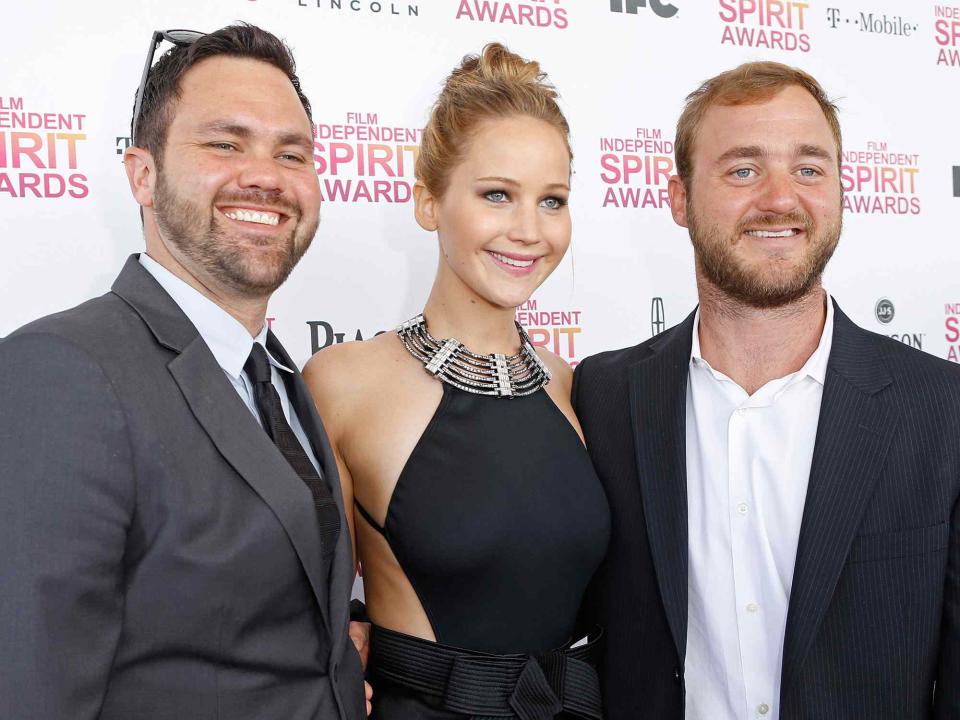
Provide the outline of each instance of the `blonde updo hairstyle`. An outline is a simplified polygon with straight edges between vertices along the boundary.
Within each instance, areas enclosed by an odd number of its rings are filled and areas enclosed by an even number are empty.
[[[463,158],[473,133],[483,121],[520,116],[530,117],[544,121],[559,131],[572,161],[569,140],[569,126],[557,103],[558,94],[536,61],[527,61],[497,42],[485,45],[479,56],[469,54],[448,77],[432,111],[424,132],[415,169],[416,177],[434,197],[441,198],[447,187],[450,172]]]

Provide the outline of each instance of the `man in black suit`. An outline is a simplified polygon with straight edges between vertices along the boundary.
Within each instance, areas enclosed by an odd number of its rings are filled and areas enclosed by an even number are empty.
[[[638,346],[590,357],[577,367],[573,401],[612,507],[613,531],[609,554],[590,591],[587,614],[608,629],[603,665],[608,720],[903,720],[960,719],[960,368],[854,326],[823,289],[820,276],[839,239],[841,223],[840,134],[835,109],[812,76],[776,63],[750,63],[709,80],[688,98],[676,132],[677,177],[670,179],[672,214],[688,230],[694,247],[699,306],[683,323]]]
[[[268,299],[307,249],[318,226],[320,193],[312,158],[311,106],[302,94],[289,50],[279,39],[257,27],[230,26],[208,35],[173,30],[155,33],[134,113],[134,143],[124,158],[131,189],[142,210],[147,253],[130,257],[108,294],[18,329],[0,344],[0,676],[0,715],[4,720],[211,719],[359,720],[365,713],[359,656],[347,636],[349,594],[354,572],[337,471],[326,436],[296,366],[264,324]],[[151,69],[154,50],[164,37],[176,45]]]

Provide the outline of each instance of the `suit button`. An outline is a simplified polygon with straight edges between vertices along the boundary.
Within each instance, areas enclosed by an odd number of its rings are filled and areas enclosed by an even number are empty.
[[[676,681],[680,681],[681,677],[681,672],[679,668],[675,668],[673,674],[674,680]]]

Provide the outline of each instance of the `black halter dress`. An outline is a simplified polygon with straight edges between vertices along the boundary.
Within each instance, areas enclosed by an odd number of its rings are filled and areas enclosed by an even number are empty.
[[[442,400],[400,475],[382,528],[358,505],[363,517],[384,535],[422,603],[437,640],[437,644],[374,627],[369,668],[374,693],[375,720],[433,720],[457,718],[599,718],[599,697],[590,657],[594,645],[563,651],[578,637],[577,617],[585,588],[605,553],[610,531],[609,507],[603,490],[578,435],[544,390],[510,399],[481,396],[444,384]]]

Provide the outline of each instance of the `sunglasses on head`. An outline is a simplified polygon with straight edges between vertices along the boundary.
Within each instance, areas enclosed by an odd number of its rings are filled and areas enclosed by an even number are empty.
[[[161,42],[165,40],[177,46],[182,47],[188,46],[206,34],[202,32],[180,29],[154,31],[146,59],[140,83],[136,96],[131,126],[131,134],[133,145],[137,143],[136,130],[140,117],[144,93],[157,49]]]

